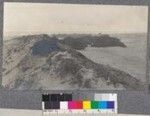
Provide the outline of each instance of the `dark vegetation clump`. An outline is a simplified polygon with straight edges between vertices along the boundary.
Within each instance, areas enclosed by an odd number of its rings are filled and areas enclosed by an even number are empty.
[[[111,37],[108,35],[95,36],[89,35],[85,35],[83,36],[76,37],[70,36],[65,37],[62,41],[61,39],[60,42],[71,47],[72,48],[77,50],[81,50],[85,49],[89,44],[92,47],[114,47],[116,46],[121,47],[125,47],[127,46],[118,39],[119,38]]]
[[[32,48],[32,53],[33,55],[46,56],[51,53],[55,51],[59,51],[58,43],[58,39],[55,37],[48,37],[50,38],[45,38],[35,43]]]

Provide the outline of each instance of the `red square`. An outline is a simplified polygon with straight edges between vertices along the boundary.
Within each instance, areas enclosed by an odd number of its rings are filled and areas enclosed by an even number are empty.
[[[81,101],[76,101],[76,109],[83,109],[83,102]]]

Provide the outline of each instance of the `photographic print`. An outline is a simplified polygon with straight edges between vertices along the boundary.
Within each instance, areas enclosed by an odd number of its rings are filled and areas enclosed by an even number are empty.
[[[4,3],[4,22],[3,55],[3,74],[2,83],[3,89],[14,90],[76,90],[74,89],[83,90],[144,90],[145,86],[146,70],[146,60],[147,36],[148,8],[145,6],[126,6],[104,5],[92,5],[70,4],[22,3]]]

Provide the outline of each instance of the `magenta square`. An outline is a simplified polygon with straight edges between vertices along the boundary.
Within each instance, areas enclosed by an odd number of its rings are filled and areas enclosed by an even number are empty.
[[[74,101],[69,101],[68,104],[68,108],[71,109],[76,109],[76,102]]]

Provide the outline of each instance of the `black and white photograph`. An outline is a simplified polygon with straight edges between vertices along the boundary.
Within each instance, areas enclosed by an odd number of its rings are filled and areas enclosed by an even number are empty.
[[[142,91],[145,89],[146,69],[147,30],[148,20],[148,7],[144,6],[98,5],[91,5],[52,3],[17,3],[4,3],[4,9],[3,52],[3,70],[2,85],[3,89],[14,90],[127,90]]]

